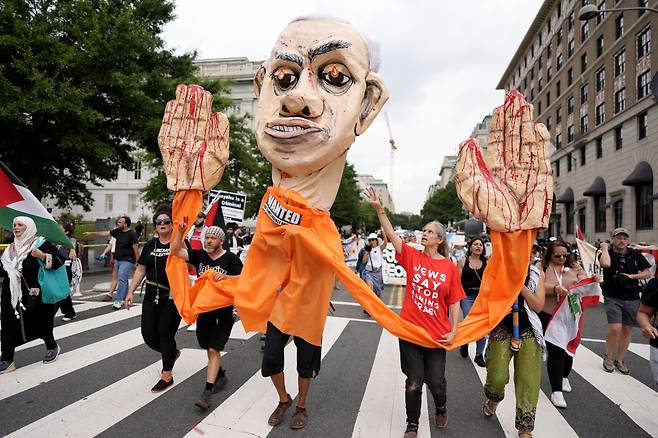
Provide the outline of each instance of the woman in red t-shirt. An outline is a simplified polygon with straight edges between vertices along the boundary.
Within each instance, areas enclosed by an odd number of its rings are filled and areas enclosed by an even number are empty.
[[[395,248],[397,260],[407,272],[407,284],[401,314],[402,318],[424,328],[431,335],[442,343],[451,344],[457,332],[457,325],[460,313],[460,302],[465,296],[457,269],[448,257],[448,245],[444,226],[438,221],[431,222],[424,226],[421,243],[424,247],[422,252],[404,243],[394,230],[373,189],[369,187],[364,193],[375,210],[384,231]],[[422,385],[426,383],[435,401],[436,411],[434,422],[439,429],[447,425],[445,366],[446,358],[446,350],[442,348],[427,348],[399,339],[402,372],[407,376],[405,387],[405,399],[407,419],[405,438],[416,438],[422,402]]]

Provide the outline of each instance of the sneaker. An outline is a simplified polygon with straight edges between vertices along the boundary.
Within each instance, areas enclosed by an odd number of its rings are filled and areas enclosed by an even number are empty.
[[[62,321],[67,322],[71,321],[77,318],[77,315],[74,315],[70,317],[66,316],[64,316],[62,317]]]
[[[61,351],[59,344],[58,344],[56,349],[51,350],[47,350],[47,351],[43,360],[43,363],[50,363],[55,361]]]
[[[552,393],[550,398],[553,405],[559,408],[566,408],[567,404],[561,391],[552,392]]]
[[[306,425],[308,420],[308,416],[305,408],[297,406],[295,411],[291,419],[289,427],[294,430],[303,429]]]
[[[213,386],[212,393],[215,394],[225,387],[228,381],[227,377],[225,376],[223,377],[217,377]]]
[[[477,365],[484,368],[486,365],[483,355],[479,354],[476,354],[474,361]]]
[[[209,408],[211,404],[211,396],[212,394],[210,390],[204,390],[199,399],[195,403],[196,406],[204,410],[210,409]]]
[[[572,388],[568,379],[569,378],[563,378],[562,383],[562,392],[570,393],[572,390]]]
[[[603,362],[603,367],[606,372],[611,373],[613,372],[615,368],[614,363],[612,359],[607,357],[607,355],[604,355]]]
[[[188,326],[186,330],[189,332],[195,332],[196,330],[197,325],[196,322]]]
[[[468,357],[468,344],[466,344],[461,346],[460,347],[460,353],[461,357],[465,358]]]
[[[437,408],[437,411],[434,418],[434,423],[436,427],[441,429],[446,427],[448,423],[448,416],[447,411],[445,407],[441,408]]]
[[[267,423],[271,426],[276,426],[280,424],[285,413],[289,409],[292,404],[292,400],[291,395],[287,394],[288,400],[285,402],[279,402],[277,406],[270,416]]]
[[[112,306],[112,307],[114,310],[118,310],[122,309],[122,302],[116,301],[115,301]]]
[[[628,375],[630,374],[630,370],[629,369],[625,364],[626,363],[622,362],[616,360],[614,363],[614,364],[618,371],[624,375]]]
[[[407,424],[405,432],[403,436],[403,438],[417,438],[418,425],[414,423],[410,422],[407,422]]]
[[[16,366],[14,361],[0,361],[0,374],[11,372],[16,370]]]

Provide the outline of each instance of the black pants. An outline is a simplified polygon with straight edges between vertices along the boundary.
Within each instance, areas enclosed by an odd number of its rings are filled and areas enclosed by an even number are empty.
[[[11,294],[9,290],[9,280],[5,278],[2,290],[2,295],[0,299],[0,317],[2,327],[0,331],[1,354],[0,361],[13,361],[16,347],[32,340],[41,338],[49,351],[58,348],[53,334],[54,318],[56,310],[56,305],[42,303],[39,298],[29,303],[26,310],[19,311],[20,318],[16,318],[15,312],[11,305]],[[27,294],[23,293],[24,303],[28,303]]]
[[[154,295],[146,295],[142,306],[141,325],[141,333],[146,344],[152,349],[162,354],[163,371],[171,371],[173,367],[176,357],[178,351],[175,338],[181,318],[175,305],[172,299],[168,299],[166,296],[160,297],[158,305],[154,304]]]
[[[441,348],[427,348],[399,339],[401,369],[406,376],[405,389],[405,399],[407,422],[418,424],[422,405],[422,390],[424,382],[428,387],[432,394],[437,410],[446,406],[446,399],[447,383],[445,377],[446,350]]]
[[[58,305],[62,312],[64,317],[72,318],[76,316],[76,312],[74,309],[71,296],[69,294],[65,299],[58,303]],[[66,265],[66,269],[67,275],[69,282],[69,286],[72,279],[72,272],[70,266]]]
[[[561,392],[563,379],[568,377],[571,371],[573,363],[573,357],[568,354],[565,350],[547,341],[546,340],[547,354],[547,370],[552,392]],[[540,312],[539,315],[545,333],[549,321],[552,315],[545,312]]]

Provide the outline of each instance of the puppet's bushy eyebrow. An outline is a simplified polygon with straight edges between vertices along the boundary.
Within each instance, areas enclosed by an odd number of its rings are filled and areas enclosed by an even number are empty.
[[[333,40],[322,44],[318,47],[309,49],[308,56],[311,61],[318,56],[335,50],[347,48],[351,47],[351,43],[341,40]]]
[[[275,59],[277,59],[292,62],[296,64],[300,67],[302,67],[303,61],[303,59],[299,55],[291,53],[286,53],[276,52],[275,55]]]

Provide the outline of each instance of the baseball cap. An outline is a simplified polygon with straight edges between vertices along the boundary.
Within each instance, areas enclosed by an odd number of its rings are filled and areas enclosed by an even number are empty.
[[[629,231],[625,228],[621,227],[614,229],[612,233],[612,237],[616,237],[614,236],[621,234],[625,234],[628,238],[630,235]]]
[[[371,240],[378,239],[378,237],[376,233],[370,233],[367,238],[367,240]]]

